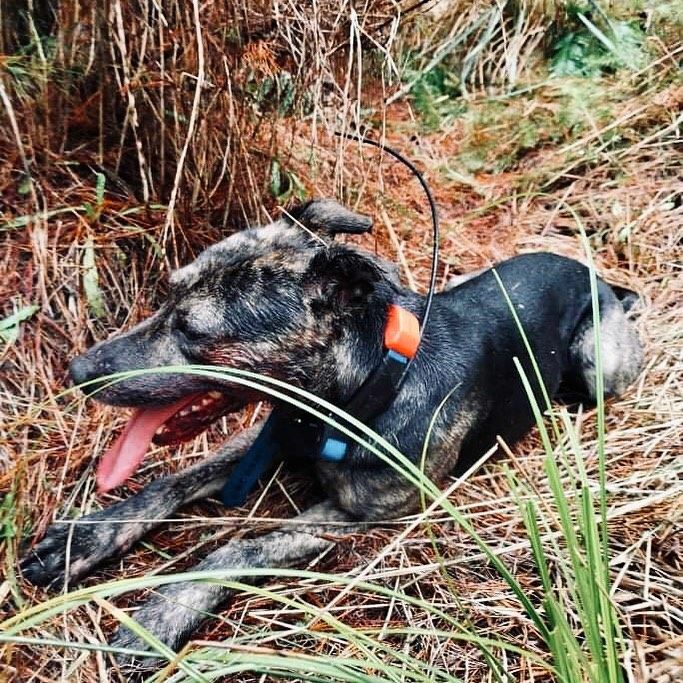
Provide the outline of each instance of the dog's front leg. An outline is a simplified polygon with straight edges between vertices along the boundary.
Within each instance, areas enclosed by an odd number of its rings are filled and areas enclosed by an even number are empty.
[[[197,571],[287,567],[313,557],[335,543],[324,535],[347,533],[356,528],[342,523],[351,521],[349,516],[328,501],[317,505],[286,523],[288,528],[275,531],[254,539],[233,539],[209,555],[192,570]],[[167,646],[177,649],[188,639],[202,621],[216,609],[229,595],[229,589],[215,581],[198,581],[170,584],[161,589],[136,612],[135,620]],[[140,650],[147,650],[147,645],[127,628],[121,628],[112,639],[113,646]],[[253,582],[253,578],[242,576],[232,571],[226,574],[227,581]],[[119,658],[120,664],[144,666],[144,663]]]
[[[63,585],[67,577],[70,583],[85,577],[102,561],[121,554],[149,531],[184,504],[213,494],[220,490],[234,464],[246,451],[263,424],[259,423],[236,436],[223,446],[217,454],[181,472],[158,479],[130,498],[75,521],[58,523],[49,528],[44,538],[22,561],[21,568],[24,578],[37,585],[57,587]]]

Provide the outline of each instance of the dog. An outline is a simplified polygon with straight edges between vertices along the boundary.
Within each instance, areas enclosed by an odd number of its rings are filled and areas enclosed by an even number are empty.
[[[134,419],[97,473],[100,489],[107,490],[122,483],[142,457],[150,439],[166,445],[193,437],[221,416],[264,398],[287,418],[294,410],[288,403],[221,377],[171,372],[128,377],[113,383],[102,378],[129,370],[201,364],[260,373],[344,407],[383,360],[388,307],[394,305],[420,319],[425,298],[400,286],[394,267],[371,254],[333,240],[336,233],[368,231],[371,220],[330,200],[314,200],[271,224],[241,231],[206,249],[195,261],[171,274],[169,295],[156,314],[127,332],[97,344],[70,364],[71,378],[108,405],[137,408]],[[437,483],[456,469],[470,465],[500,438],[514,443],[534,425],[534,416],[513,358],[518,358],[540,403],[543,396],[510,303],[533,351],[546,391],[553,398],[568,384],[589,399],[596,399],[595,339],[589,270],[577,261],[549,253],[533,253],[508,259],[492,269],[477,273],[434,296],[430,317],[404,381],[389,403],[368,425],[417,465],[433,419],[424,469]],[[314,458],[316,473],[326,498],[284,526],[258,538],[233,539],[198,563],[197,571],[294,566],[330,547],[341,522],[357,529],[416,510],[419,494],[394,468],[354,442],[342,460]],[[84,518],[87,524],[54,525],[21,564],[24,577],[34,584],[49,586],[80,581],[104,561],[122,554],[162,519],[189,502],[218,494],[263,427],[262,421],[228,441],[214,456],[181,472],[158,479],[132,497]],[[135,619],[165,645],[178,650],[200,623],[228,597],[229,589],[214,583],[185,582],[166,585],[138,609]],[[641,343],[626,313],[635,295],[597,280],[604,394],[619,396],[637,378],[642,362]],[[122,626],[111,641],[116,647],[145,650],[146,644]],[[285,450],[295,451],[301,447],[284,429],[282,438]]]

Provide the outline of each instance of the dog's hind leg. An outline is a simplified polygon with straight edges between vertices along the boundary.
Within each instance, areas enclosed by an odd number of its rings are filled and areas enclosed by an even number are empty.
[[[619,396],[636,379],[642,364],[642,348],[633,324],[625,313],[632,308],[634,295],[620,299],[610,286],[598,280],[598,292],[600,316],[601,361],[604,380],[604,395],[609,396]],[[574,375],[578,377],[584,389],[593,400],[597,397],[595,339],[592,310],[588,309],[578,326],[570,345],[570,354]]]
[[[348,526],[351,517],[326,500],[286,523],[286,527],[254,539],[233,539],[207,556],[193,571],[226,571],[224,581],[250,583],[254,581],[254,577],[240,576],[239,570],[257,568],[277,568],[295,565],[324,551],[335,544],[326,534],[348,533],[361,525]],[[177,649],[186,641],[201,622],[213,613],[231,592],[221,581],[214,578],[204,581],[189,581],[165,585],[134,614],[136,621],[163,643],[173,649]],[[144,650],[148,647],[140,638],[126,628],[120,628],[110,643],[117,648]],[[121,664],[132,665],[133,661],[120,659]],[[135,662],[135,666],[142,666],[143,662]]]
[[[241,433],[229,441],[213,456],[183,471],[154,481],[137,494],[110,507],[73,521],[57,523],[50,527],[42,541],[22,560],[21,568],[24,578],[37,585],[58,587],[68,578],[69,582],[77,581],[87,575],[102,561],[119,555],[184,504],[212,495],[220,490],[235,462],[244,454],[263,425],[259,423]]]

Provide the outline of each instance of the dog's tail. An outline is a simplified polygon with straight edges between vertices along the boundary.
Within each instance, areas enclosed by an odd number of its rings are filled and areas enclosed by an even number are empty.
[[[620,302],[625,313],[629,313],[642,303],[642,299],[638,293],[626,288],[613,285],[609,285]]]
[[[628,313],[640,300],[638,294],[628,289],[610,286],[602,280],[598,280],[598,288],[600,319],[601,360],[603,380],[602,385],[605,396],[620,396],[637,377],[643,362],[643,351],[635,326]],[[596,376],[596,339],[592,309],[589,305],[571,340],[569,349],[573,370],[573,375],[582,379],[583,389],[592,399],[596,399],[598,387]]]

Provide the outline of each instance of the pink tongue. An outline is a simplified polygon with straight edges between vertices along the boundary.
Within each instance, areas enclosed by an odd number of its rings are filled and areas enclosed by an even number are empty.
[[[161,426],[173,415],[191,403],[196,399],[196,395],[191,395],[171,405],[148,409],[136,409],[124,430],[112,446],[102,457],[97,469],[96,478],[99,493],[106,492],[124,483],[136,470],[144,458],[156,430]]]

